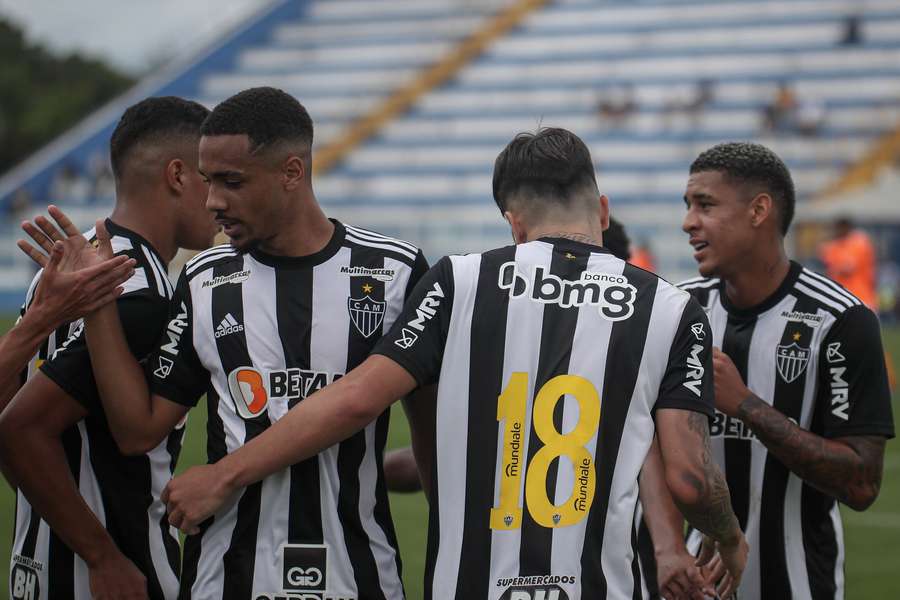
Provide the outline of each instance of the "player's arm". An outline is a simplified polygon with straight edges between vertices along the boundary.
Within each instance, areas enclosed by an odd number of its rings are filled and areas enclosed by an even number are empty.
[[[18,242],[20,248],[44,270],[35,281],[36,286],[27,307],[20,319],[0,340],[0,411],[8,404],[20,386],[19,375],[49,335],[62,324],[75,320],[116,298],[122,291],[121,285],[132,276],[135,261],[126,256],[116,256],[92,265],[80,264],[73,255],[78,252],[71,244],[51,239],[32,223],[25,222],[22,227],[48,255],[22,240]],[[35,222],[47,226],[47,220],[40,217]],[[51,233],[56,229],[48,228]]]
[[[683,308],[681,319],[675,333],[655,407],[655,419],[666,484],[675,504],[690,524],[714,540],[728,572],[718,584],[718,593],[727,598],[738,587],[747,557],[747,544],[731,506],[730,495],[724,475],[712,458],[708,420],[713,414],[713,379],[711,333],[706,315],[696,301],[691,298]]]
[[[389,333],[379,340],[369,358],[338,380],[300,402],[264,432],[214,465],[195,467],[170,482],[163,493],[163,500],[167,503],[170,523],[189,534],[195,532],[198,524],[218,510],[236,491],[286,467],[310,457],[348,437],[366,426],[396,400],[404,397],[412,391],[435,383],[442,359],[452,304],[453,285],[449,259],[443,259],[419,281]],[[416,328],[415,342],[410,343],[409,323],[417,318],[417,310],[426,299],[433,315]],[[418,433],[427,431],[414,411],[411,426],[415,445]]]
[[[147,598],[145,577],[117,548],[107,532],[80,495],[67,463],[61,439],[63,432],[74,425],[87,414],[85,409],[40,371],[26,383],[0,417],[0,461],[4,474],[12,486],[20,489],[34,509],[49,525],[52,530],[88,564],[91,589],[95,598]]]
[[[718,350],[715,355],[716,404],[721,412],[743,420],[768,450],[793,472],[814,487],[856,510],[866,510],[877,497],[881,486],[885,440],[893,436],[893,421],[879,325],[875,314],[861,305],[844,312],[823,341],[819,365],[819,378],[815,410],[820,414],[822,435],[803,429],[748,389],[728,356]]]
[[[85,333],[98,392],[113,436],[121,451],[127,455],[141,455],[156,447],[175,427],[184,417],[190,407],[169,400],[161,395],[151,393],[144,369],[129,349],[116,304],[110,303],[85,318]]]
[[[418,384],[409,372],[391,359],[374,354],[343,377],[300,402],[264,432],[214,464],[194,468],[169,483],[161,497],[168,507],[170,523],[188,533],[196,533],[198,524],[211,515],[237,491],[289,466],[311,457],[356,433],[374,420],[395,401],[413,390]]]
[[[657,568],[657,579],[661,597],[673,599],[687,597],[702,600],[709,596],[714,596],[715,592],[711,585],[706,583],[700,569],[695,565],[696,559],[687,551],[684,541],[684,519],[673,502],[665,480],[665,471],[659,448],[658,439],[654,438],[653,443],[644,462],[639,479],[639,490],[644,519],[646,523],[652,540]]]

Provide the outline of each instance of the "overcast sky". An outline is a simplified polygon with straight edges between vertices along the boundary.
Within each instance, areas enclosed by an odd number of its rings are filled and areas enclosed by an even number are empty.
[[[80,50],[89,55],[103,58],[114,65],[133,74],[140,74],[160,61],[199,47],[261,7],[269,4],[270,0],[0,0],[0,16],[10,19],[22,26],[30,40],[41,42],[55,50]]]

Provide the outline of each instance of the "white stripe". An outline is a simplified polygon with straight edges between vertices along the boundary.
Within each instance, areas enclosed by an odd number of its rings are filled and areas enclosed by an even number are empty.
[[[142,251],[150,265],[150,269],[153,274],[159,295],[163,297],[169,297],[167,294],[168,289],[162,281],[165,277],[160,271],[150,252],[143,244],[141,247]]]
[[[833,289],[814,279],[802,273],[801,274],[798,279],[817,291],[832,298],[843,305],[848,308],[854,305],[854,301],[847,298]]]
[[[77,485],[80,495],[102,525],[106,525],[105,507],[104,506],[99,483],[93,470],[91,459],[91,447],[85,421],[81,420],[77,425],[78,431],[81,439],[80,466]],[[80,556],[74,554],[73,583],[76,598],[90,598],[89,574],[87,566]]]
[[[382,243],[364,239],[357,236],[348,231],[345,237],[348,240],[356,243],[360,245],[367,246],[392,251],[407,257],[414,261],[416,255],[396,246],[386,243]]]
[[[197,272],[206,265],[219,259],[231,256],[237,256],[237,252],[233,250],[226,252],[221,252],[204,256],[201,260],[193,260],[185,265],[185,274],[189,276]]]
[[[346,229],[353,232],[357,236],[375,241],[381,241],[393,243],[406,249],[414,253],[418,253],[418,248],[414,245],[408,242],[371,231],[352,226],[345,225]]]
[[[412,268],[405,263],[389,257],[384,257],[384,268],[394,270],[394,280],[385,283],[385,300],[386,304],[384,320],[382,326],[382,331],[385,332],[389,331],[401,312],[406,298],[406,292],[412,272]]]
[[[199,261],[207,257],[215,255],[223,255],[237,252],[234,247],[229,244],[221,244],[198,253],[185,262],[185,266],[189,268]]]
[[[314,267],[312,278],[312,319],[310,337],[310,366],[312,370],[339,373],[345,372],[348,358],[348,333],[351,327],[346,298],[350,288],[348,279],[336,276],[341,266],[350,264],[351,248],[342,247],[327,261]],[[319,490],[324,542],[329,545],[329,557],[328,590],[336,596],[358,597],[359,593],[346,544],[343,526],[338,511],[341,477],[338,465],[339,443],[318,454],[319,474]]]
[[[784,537],[784,545],[786,564],[791,591],[791,597],[797,600],[811,600],[812,596],[809,584],[809,576],[806,561],[806,553],[803,541],[801,498],[803,483],[795,474],[789,473],[783,509]]]
[[[794,285],[794,289],[830,307],[839,312],[843,312],[847,309],[847,305],[840,304],[811,289],[799,282]]]
[[[579,309],[572,344],[568,373],[585,378],[592,382],[601,400],[601,420],[606,365],[613,322],[600,317],[595,306],[586,305]],[[588,518],[585,518],[576,525],[552,530],[551,573],[556,575],[569,574],[574,575],[577,583],[573,586],[564,586],[573,600],[584,597],[581,587],[581,555],[584,544]],[[575,474],[570,461],[561,460],[557,473],[555,500],[561,502],[569,497],[575,487]],[[592,253],[588,259],[586,270],[615,274],[621,274],[624,268],[624,262],[604,254]],[[577,402],[569,396],[564,399],[562,431],[572,431],[580,417]],[[584,445],[590,456],[596,456],[597,433]],[[524,298],[527,303],[543,309],[543,306]],[[540,341],[535,346],[538,355],[540,350]],[[541,323],[541,314],[537,313],[537,323]],[[595,503],[594,508],[599,508],[599,504]]]
[[[836,501],[829,514],[835,533],[837,549],[837,554],[834,574],[836,587],[835,600],[844,600],[845,586],[844,570],[845,556],[845,551],[842,521],[839,508],[839,504]]]
[[[505,335],[501,389],[506,389],[514,372],[525,372],[528,376],[528,389],[520,456],[527,457],[533,422],[532,418],[535,378],[539,365],[541,338],[543,327],[544,305],[531,301],[527,294],[510,299],[505,317]],[[519,561],[522,531],[520,528],[505,530],[494,529],[491,534],[490,563],[490,583],[500,578],[514,577],[520,573]],[[516,270],[523,274],[531,274],[534,264],[549,268],[552,260],[552,245],[540,242],[517,245],[515,254]],[[500,473],[503,468],[505,424],[497,423],[497,447],[494,473]],[[492,506],[499,506],[501,477],[495,477]],[[505,589],[492,586],[483,591],[489,599],[499,598]],[[524,473],[520,480],[517,506],[524,507]],[[469,452],[477,447],[479,440],[468,440]],[[470,481],[467,474],[465,485],[479,485],[475,481]],[[478,274],[474,273],[473,286],[477,286]],[[445,484],[443,477],[439,482],[439,488]],[[468,395],[459,398],[468,403]],[[498,314],[497,319],[504,318],[504,315]],[[457,521],[460,526],[465,522]]]
[[[156,447],[147,454],[147,458],[150,463],[151,487],[151,492],[153,500],[147,512],[149,531],[149,543],[151,559],[164,596],[168,600],[176,600],[179,589],[179,583],[178,578],[169,563],[161,526],[166,512],[166,505],[160,501],[160,495],[165,486],[171,478],[170,466],[172,457],[167,448],[168,436]],[[166,530],[168,535],[174,543],[178,544],[178,537],[175,529],[167,526]]]
[[[608,598],[631,598],[633,591],[633,579],[630,567],[633,556],[630,540],[633,517],[638,496],[638,476],[652,441],[655,429],[652,412],[656,403],[661,383],[669,362],[669,354],[682,315],[690,296],[660,279],[655,294],[639,369],[623,429],[624,433],[620,443],[606,511],[601,560],[603,571],[607,579]],[[613,457],[603,457],[611,461]]]
[[[168,265],[164,265],[158,255],[145,246],[145,253],[152,262],[159,273],[168,293],[167,297],[170,299],[174,294],[174,290],[171,282],[168,276]]]
[[[803,274],[807,275],[831,288],[836,292],[844,297],[856,305],[863,304],[857,297],[835,282],[819,274],[807,269],[803,269]]]
[[[235,412],[227,385],[214,337],[215,325],[212,321],[211,298],[211,289],[202,290],[200,280],[192,280],[189,286],[192,302],[193,345],[204,368],[214,375],[211,382],[219,398],[217,413],[223,425],[227,453],[233,452],[242,444],[244,432],[244,422]],[[237,514],[237,508],[242,492],[229,503],[225,504],[215,516],[213,523],[203,535],[196,580],[191,589],[191,599],[196,600],[221,600],[224,581],[222,557],[229,548]]]
[[[114,253],[117,254],[127,250],[132,250],[134,247],[131,239],[120,235],[113,235],[110,240],[110,244]],[[85,236],[88,240],[96,236],[92,228],[90,237]]]
[[[456,589],[461,558],[462,528],[458,525],[465,522],[466,453],[460,451],[460,441],[468,438],[469,369],[470,365],[472,312],[481,256],[475,255],[451,257],[453,270],[454,290],[453,306],[440,377],[444,382],[454,382],[454,386],[441,385],[438,389],[436,424],[436,467],[440,480],[448,483],[438,486],[439,517],[439,543],[432,585],[432,595],[436,598],[444,598]]]
[[[683,290],[696,289],[703,289],[715,287],[719,285],[719,280],[712,280],[690,284],[680,284],[676,286]]]

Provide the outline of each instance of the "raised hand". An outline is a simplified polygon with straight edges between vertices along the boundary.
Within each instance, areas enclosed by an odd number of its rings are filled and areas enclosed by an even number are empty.
[[[28,310],[53,328],[65,322],[76,320],[112,301],[124,291],[121,285],[132,276],[136,261],[125,256],[113,256],[108,234],[102,222],[98,221],[98,248],[93,247],[80,233],[64,213],[54,206],[50,206],[49,212],[63,232],[42,216],[37,217],[33,223],[25,222],[21,227],[32,239],[36,247],[22,239],[18,241],[18,247],[44,269]]]

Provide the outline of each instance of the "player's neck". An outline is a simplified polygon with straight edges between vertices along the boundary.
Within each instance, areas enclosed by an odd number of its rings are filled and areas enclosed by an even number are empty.
[[[790,262],[785,253],[783,247],[779,246],[778,251],[749,257],[737,268],[733,272],[723,276],[725,284],[725,292],[729,301],[734,307],[742,309],[752,308],[761,304],[779,289],[790,270]]]
[[[159,254],[166,264],[173,259],[178,249],[175,240],[175,229],[169,215],[161,214],[159,204],[151,200],[139,199],[128,199],[119,197],[110,218],[115,223],[138,234],[148,241]]]
[[[259,250],[268,254],[276,256],[299,257],[315,254],[327,246],[334,234],[334,225],[326,216],[313,196],[297,203],[295,209],[283,216],[281,226],[275,236],[265,240],[259,244]]]

